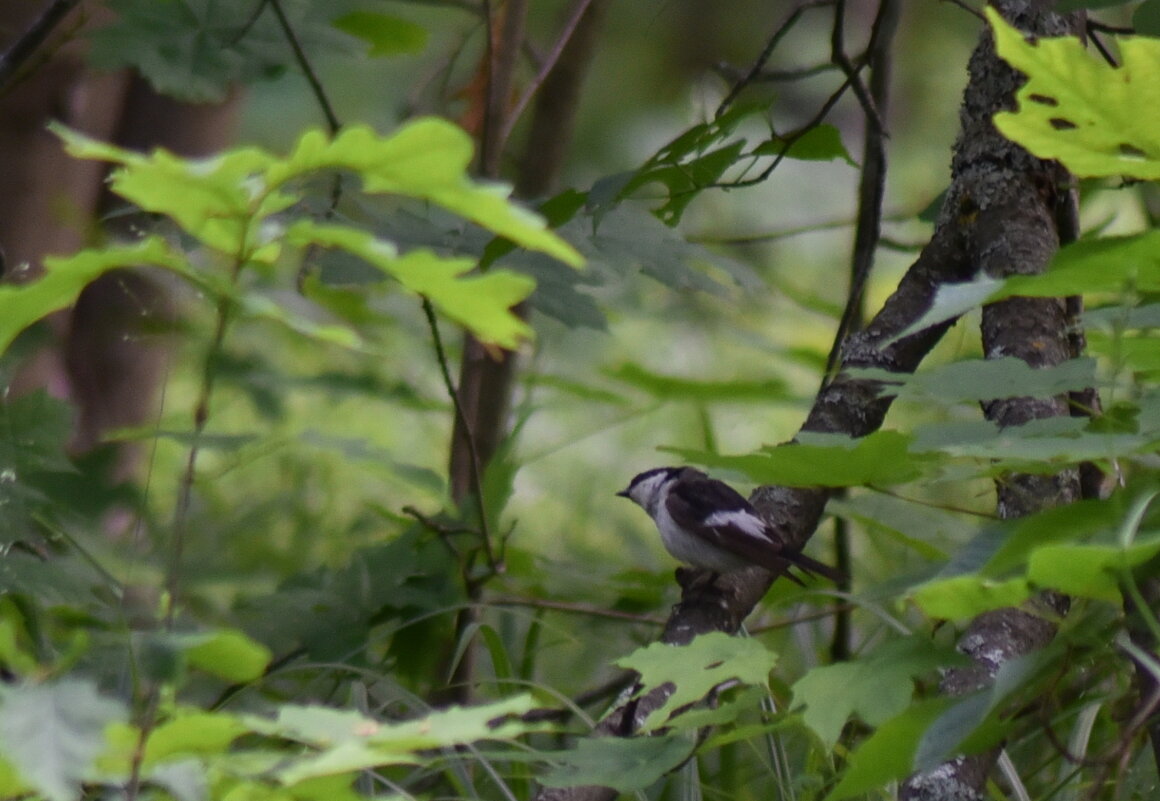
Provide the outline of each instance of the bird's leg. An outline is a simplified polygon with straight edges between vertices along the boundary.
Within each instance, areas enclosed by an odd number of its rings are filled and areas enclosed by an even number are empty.
[[[694,568],[683,567],[677,567],[675,577],[685,594],[702,593],[708,591],[714,584],[719,575],[717,572]]]

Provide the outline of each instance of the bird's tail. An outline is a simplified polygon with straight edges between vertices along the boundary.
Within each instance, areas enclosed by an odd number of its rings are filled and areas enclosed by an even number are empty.
[[[842,572],[833,567],[813,559],[799,552],[783,551],[779,556],[810,576],[819,575],[836,583],[840,583],[844,577]],[[802,583],[787,572],[786,575],[799,584]]]

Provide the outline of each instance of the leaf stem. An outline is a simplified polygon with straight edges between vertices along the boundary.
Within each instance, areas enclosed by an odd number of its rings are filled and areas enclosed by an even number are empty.
[[[201,382],[193,412],[194,423],[186,464],[179,482],[178,496],[174,516],[172,546],[166,578],[167,601],[164,621],[167,628],[173,627],[181,581],[181,570],[189,524],[189,515],[196,476],[196,465],[203,437],[208,421],[210,405],[217,365],[224,346],[225,336],[232,318],[234,300],[227,293],[217,301],[214,331],[205,358]],[[232,266],[230,288],[236,287],[243,265],[247,262],[245,254],[239,254]]]

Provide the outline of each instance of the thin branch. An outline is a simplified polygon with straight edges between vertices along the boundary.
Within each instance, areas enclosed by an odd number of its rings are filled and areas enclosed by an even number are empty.
[[[784,160],[795,143],[823,121],[845,93],[851,87],[848,77],[826,100],[815,115],[804,125],[784,137],[782,147],[771,163],[757,177],[729,182],[716,182],[700,188],[705,189],[711,188],[730,189],[745,188],[763,183]]]
[[[841,51],[842,43],[841,37],[842,21],[838,14],[844,10],[844,0],[836,6],[833,40],[834,57],[845,60],[843,69],[855,90],[869,91],[867,102],[862,104],[866,120],[863,141],[863,162],[858,193],[858,206],[848,299],[826,362],[823,385],[832,380],[845,339],[861,322],[864,290],[872,267],[880,236],[886,172],[885,130],[878,111],[885,108],[888,99],[890,72],[890,51],[899,16],[897,0],[882,0],[872,28],[866,63],[871,71],[871,88],[867,90]]]
[[[528,599],[509,597],[510,598],[489,599],[488,606],[513,606],[573,613],[582,615],[655,625],[661,625],[665,624],[665,618],[649,615],[643,615],[590,606],[578,603],[540,599]]]
[[[0,57],[0,90],[4,87],[18,70],[46,40],[52,32],[74,8],[79,5],[80,0],[54,0],[30,26]]]
[[[845,52],[844,41],[845,0],[836,0],[834,8],[834,18],[831,36],[831,60],[839,66],[853,90],[855,95],[863,109],[868,124],[873,126],[880,135],[885,135],[885,127],[873,97],[861,80],[857,70]],[[868,54],[874,52],[872,44],[868,49]],[[880,7],[879,19],[882,15],[882,7]]]
[[[147,743],[158,721],[158,712],[160,700],[160,690],[155,687],[150,690],[137,739],[131,757],[129,776],[125,787],[124,794],[126,801],[137,801],[141,787],[142,771]]]
[[[1090,38],[1097,50],[1109,65],[1117,68],[1118,64],[1113,54],[1106,47],[1100,37],[1096,35],[1096,30],[1090,27],[1088,33]]]
[[[453,404],[456,417],[465,432],[466,446],[469,452],[470,470],[480,528],[480,534],[485,558],[493,575],[503,569],[496,559],[492,546],[483,493],[481,470],[474,436],[449,370],[448,361],[438,326],[433,307],[429,299],[424,296],[421,301],[432,337],[437,359],[446,390]]]
[[[749,83],[764,83],[787,82],[806,79],[837,70],[837,66],[828,60],[827,62],[808,67],[776,70],[762,70],[755,75],[748,74],[725,62],[718,63],[713,67],[713,71],[723,78],[731,82],[736,82],[745,80]]]
[[[172,550],[166,576],[166,591],[168,595],[164,620],[167,628],[172,628],[175,618],[181,579],[181,571],[196,473],[196,466],[209,416],[209,406],[216,374],[217,363],[224,348],[225,335],[232,317],[233,299],[224,295],[217,301],[215,328],[205,357],[201,381],[193,412],[194,424],[186,464],[179,481],[178,495],[174,516]],[[246,257],[240,254],[236,257],[231,273],[231,286],[236,284]]]
[[[943,0],[949,2],[953,5],[956,6],[985,23],[987,18],[978,10],[972,7],[962,0]]]
[[[513,108],[506,116],[502,123],[496,144],[497,149],[502,152],[517,122],[549,74],[555,66],[593,0],[575,0],[572,12],[569,16],[564,27],[548,55],[543,61],[537,74],[529,84]]]
[[[302,71],[325,117],[330,132],[333,136],[340,130],[341,124],[330,103],[329,99],[300,42],[283,10],[280,0],[266,0],[267,4],[272,8],[293,53],[295,60]]]
[[[632,671],[624,671],[611,678],[603,684],[586,691],[577,696],[570,707],[555,709],[534,709],[520,717],[525,722],[551,721],[564,722],[576,715],[575,707],[581,709],[617,696],[635,681],[637,675]]]
[[[327,93],[303,48],[281,5],[281,0],[261,0],[252,18],[247,22],[247,26],[252,25],[267,5],[272,8],[294,56],[295,60],[307,81],[318,105],[324,116],[331,136],[335,136],[342,129],[342,124],[334,110]],[[333,217],[341,200],[342,194],[342,177],[337,172],[333,177],[329,202],[324,218],[329,219]],[[303,292],[308,271],[308,267],[318,246],[312,245],[307,251],[298,270],[296,277],[296,285],[299,292]]]
[[[748,85],[756,80],[779,43],[800,18],[807,9],[833,4],[834,0],[802,0],[778,26],[770,37],[762,51],[747,73],[731,87],[730,91],[718,106],[715,116],[720,117]]]

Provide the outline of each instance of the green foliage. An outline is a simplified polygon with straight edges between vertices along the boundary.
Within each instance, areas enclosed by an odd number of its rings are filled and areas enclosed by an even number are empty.
[[[999,130],[1041,158],[1058,160],[1079,177],[1126,175],[1150,181],[1160,178],[1160,141],[1155,133],[1160,122],[1160,84],[1156,77],[1160,61],[1160,43],[1144,37],[1129,37],[1120,42],[1120,64],[1115,68],[1085,50],[1083,44],[1076,38],[1052,38],[1030,44],[992,8],[987,14],[995,33],[997,50],[1002,58],[1030,77],[1018,93],[1019,111],[995,114],[995,125]]]
[[[145,210],[166,215],[225,263],[221,272],[194,271],[181,256],[155,238],[135,247],[86,252],[50,267],[60,280],[44,288],[41,281],[14,291],[13,304],[23,304],[24,295],[32,293],[32,312],[42,314],[69,303],[86,281],[111,268],[146,263],[170,269],[194,280],[210,291],[238,300],[242,311],[283,322],[293,329],[325,341],[357,347],[361,340],[332,327],[315,325],[292,308],[275,304],[268,296],[237,293],[232,285],[241,271],[275,266],[287,245],[300,256],[314,247],[337,248],[362,258],[464,324],[483,342],[511,348],[532,332],[510,309],[532,292],[533,282],[498,268],[484,275],[463,277],[473,262],[417,250],[401,256],[393,245],[355,227],[299,220],[289,224],[279,215],[304,200],[306,187],[298,182],[317,171],[345,169],[358,175],[366,193],[401,195],[435,203],[517,243],[579,266],[581,258],[571,247],[543,228],[542,222],[507,201],[505,191],[473,184],[466,176],[472,146],[465,133],[445,122],[431,119],[413,122],[390,137],[379,137],[367,128],[353,127],[330,139],[317,132],[306,132],[286,160],[253,148],[236,150],[208,160],[182,160],[160,150],[148,156],[100,143],[58,127],[73,156],[110,161],[120,165],[110,181],[114,191]],[[331,302],[329,308],[340,313],[348,310]]]
[[[428,35],[425,29],[402,18],[382,13],[367,11],[352,11],[334,19],[332,23],[335,28],[365,41],[369,46],[369,55],[373,57],[396,55],[421,51],[427,43]]]
[[[136,67],[160,93],[193,102],[219,101],[226,97],[232,83],[276,78],[292,67],[284,34],[270,3],[233,2],[228,0],[114,0],[110,4],[117,17],[91,35],[94,63],[106,69]],[[363,3],[304,0],[280,0],[280,6],[297,37],[309,52],[338,49],[352,52],[354,43],[338,31],[369,43],[374,56],[414,52],[422,48],[426,38],[424,29],[399,18],[359,8]]]
[[[687,733],[682,733],[629,739],[615,738],[591,738],[579,740],[575,748],[558,755],[548,755],[552,767],[538,778],[546,787],[566,787],[592,785],[612,787],[623,794],[645,790],[686,761],[693,752],[694,745]]]
[[[1027,707],[1040,698],[1057,732],[1084,715],[1096,756],[1118,741],[1131,681],[1113,642],[1125,643],[1123,607],[1160,558],[1155,451],[1160,442],[1158,244],[1155,230],[1084,240],[1062,250],[1046,275],[945,287],[919,327],[946,321],[999,297],[1087,295],[1090,357],[1047,369],[965,355],[912,376],[862,371],[898,401],[886,429],[861,439],[808,433],[775,447],[801,420],[763,415],[812,393],[828,331],[765,287],[781,283],[814,314],[838,307],[819,259],[787,245],[712,249],[692,242],[678,224],[713,235],[720,187],[735,196],[781,159],[854,164],[835,126],[776,131],[766,103],[738,102],[713,120],[693,124],[643,161],[545,200],[534,213],[510,201],[507,187],[471,179],[472,138],[442,118],[413,119],[387,137],[356,123],[332,135],[298,131],[285,157],[251,145],[192,160],[161,151],[141,154],[56,128],[73,156],[111,163],[110,190],[153,218],[140,238],[47,259],[40,280],[0,289],[0,347],[12,357],[40,334],[37,322],[72,303],[88,283],[123,266],[154,267],[190,287],[161,417],[111,438],[150,449],[148,475],[108,489],[108,455],[66,456],[73,423],[66,405],[35,392],[0,402],[0,796],[57,799],[135,794],[137,798],[353,801],[378,797],[531,798],[534,785],[596,784],[671,799],[682,764],[723,795],[843,799],[873,794],[917,768],[1004,742],[1049,774],[1062,760]],[[650,644],[674,590],[642,519],[621,523],[610,496],[656,445],[676,458],[758,483],[849,488],[827,508],[853,522],[852,659],[821,665],[829,591],[778,586],[752,620],[753,638],[703,637],[682,648]],[[1148,176],[1151,42],[1124,41],[1122,69],[1103,68],[1070,41],[1029,44],[995,21],[1001,52],[1030,77],[1018,111],[997,120],[1006,133],[1086,174]],[[136,65],[158,88],[188,99],[222,97],[231,83],[299,69],[270,3],[117,0],[118,19],[92,40],[99,64]],[[420,302],[496,351],[538,341],[516,393],[516,421],[481,478],[482,504],[450,502],[443,466],[454,416]],[[474,15],[457,31],[429,26],[426,8],[422,26],[363,3],[280,2],[307,53],[415,56],[459,39],[437,72],[455,99],[441,114],[472,120],[476,76],[456,70],[485,47]],[[992,688],[951,701],[935,697],[939,671],[962,662],[951,647],[963,622],[998,606],[1033,603],[1042,588],[1070,592],[1074,606],[1051,649],[1004,666]],[[991,479],[1068,470],[1086,460],[1123,481],[1119,493],[1014,521],[994,521]],[[641,675],[640,695],[665,685],[673,692],[634,738],[585,738],[599,712],[570,703],[614,664]],[[978,402],[1015,397],[1057,397],[1092,386],[1103,392],[1105,412],[1002,429],[979,418]],[[1029,776],[1041,798],[1058,792],[1053,778]],[[753,348],[744,360],[720,345],[731,338]],[[360,61],[358,94],[375,82]],[[131,530],[107,533],[128,513]],[[624,133],[601,121],[603,140]]]
[[[53,801],[67,801],[77,797],[81,781],[87,778],[99,752],[102,734],[109,724],[126,716],[122,704],[101,697],[92,683],[76,680],[65,680],[59,682],[10,686],[0,691],[0,751],[23,781]]]
[[[890,642],[863,659],[815,668],[793,684],[795,706],[804,704],[803,722],[829,746],[836,744],[843,728],[852,715],[870,726],[879,727],[909,708],[914,691],[913,678],[922,677],[938,669],[960,664],[966,660],[954,652],[937,648],[923,638],[909,637]]]
[[[728,109],[711,120],[691,127],[657,151],[635,172],[606,178],[593,187],[589,198],[598,205],[624,199],[653,184],[659,184],[664,188],[665,200],[654,212],[667,225],[676,226],[690,203],[706,189],[744,185],[762,157],[791,158],[812,161],[842,160],[854,164],[844,147],[837,129],[829,125],[819,125],[789,136],[780,136],[771,130],[767,139],[747,149],[748,141],[744,136],[734,137],[740,125],[764,114],[766,110],[763,105],[739,104]],[[727,178],[726,173],[732,170],[739,173],[739,177]]]
[[[826,435],[802,432],[795,443],[768,447],[757,453],[740,456],[723,456],[691,450],[672,449],[684,460],[741,472],[754,482],[791,486],[826,486],[835,487],[874,484],[887,485],[911,480],[921,474],[920,464],[923,458],[909,451],[910,438],[896,431],[881,431],[856,440],[842,435]]]
[[[763,686],[778,657],[754,640],[733,638],[718,631],[698,637],[675,653],[670,645],[655,643],[620,659],[616,664],[639,673],[642,685],[641,693],[671,682],[676,687],[662,706],[652,712],[642,724],[642,730],[647,732],[665,726],[672,711],[698,701],[719,685],[734,681]]]

